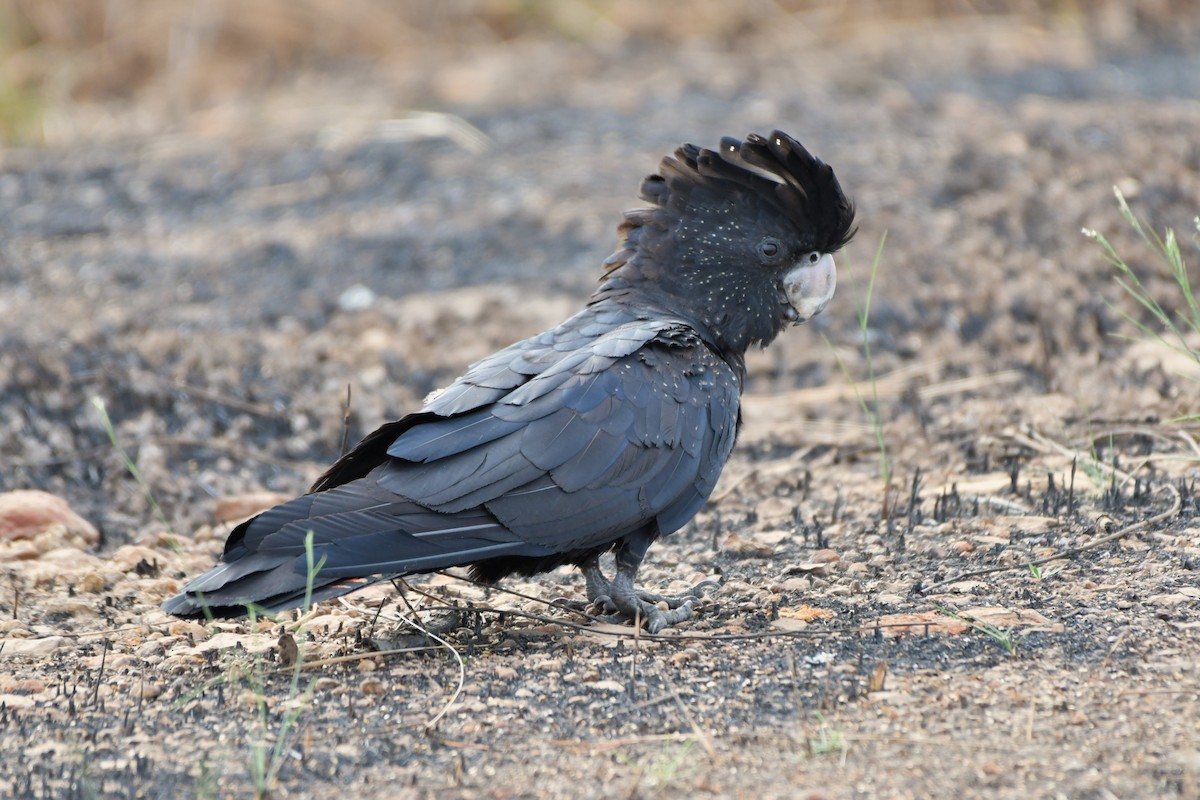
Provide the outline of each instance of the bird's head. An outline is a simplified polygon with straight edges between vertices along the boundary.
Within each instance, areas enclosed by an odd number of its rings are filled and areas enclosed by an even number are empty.
[[[768,344],[786,325],[806,321],[821,311],[833,296],[836,279],[833,254],[853,237],[854,207],[844,194],[832,170],[787,134],[777,131],[765,138],[751,133],[744,141],[725,137],[716,151],[685,144],[662,161],[658,172],[643,180],[641,196],[653,206],[628,212],[620,228],[621,247],[606,263],[606,273],[597,296],[636,293],[660,308],[685,317],[720,348],[741,355],[752,343]]]

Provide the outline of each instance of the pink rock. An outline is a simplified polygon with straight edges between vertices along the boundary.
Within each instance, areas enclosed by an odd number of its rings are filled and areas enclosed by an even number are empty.
[[[15,540],[32,539],[57,526],[62,526],[66,533],[80,536],[91,546],[99,543],[99,533],[93,525],[74,512],[66,500],[46,492],[37,490],[16,490],[0,494],[0,540]]]

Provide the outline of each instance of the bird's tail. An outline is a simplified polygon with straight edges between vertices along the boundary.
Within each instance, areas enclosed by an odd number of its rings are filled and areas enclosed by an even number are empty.
[[[182,592],[168,599],[161,606],[166,613],[185,618],[233,618],[247,615],[252,610],[258,614],[273,614],[297,608],[306,608],[320,601],[332,599],[368,586],[397,577],[392,574],[353,578],[338,578],[323,582],[315,579],[310,591],[308,584],[298,590],[293,588],[276,591],[281,576],[270,574],[276,570],[283,571],[288,578],[294,571],[290,562],[270,571],[247,576],[254,580],[235,581],[228,586],[219,588],[210,594],[193,588],[192,583]]]
[[[249,608],[274,613],[339,596],[371,584],[399,576],[500,559],[551,556],[551,549],[521,540],[482,507],[454,513],[436,512],[382,489],[369,477],[299,497],[266,511],[236,527],[227,541],[220,565],[189,582],[180,593],[161,604],[166,612],[183,617],[233,617],[245,615]]]

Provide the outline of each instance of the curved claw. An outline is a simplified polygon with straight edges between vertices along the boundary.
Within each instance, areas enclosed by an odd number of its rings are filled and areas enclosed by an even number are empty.
[[[590,606],[604,610],[604,613],[611,613],[616,610],[616,606],[610,594],[597,594],[590,602]]]
[[[590,603],[588,601],[584,601],[563,597],[558,597],[549,601],[549,607],[554,608],[559,608],[579,612],[584,612]]]

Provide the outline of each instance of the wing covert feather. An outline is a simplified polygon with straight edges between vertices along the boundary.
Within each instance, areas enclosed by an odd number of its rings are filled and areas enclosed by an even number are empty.
[[[683,525],[707,499],[734,443],[740,391],[737,374],[680,321],[623,319],[609,308],[603,314],[583,312],[554,331],[515,345],[473,365],[461,379],[426,404],[423,420],[402,431],[386,450],[390,458],[372,473],[379,488],[440,513],[459,514],[481,506],[524,543],[561,552],[605,545],[648,525],[665,534]]]

